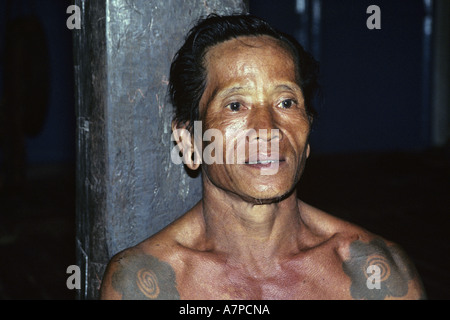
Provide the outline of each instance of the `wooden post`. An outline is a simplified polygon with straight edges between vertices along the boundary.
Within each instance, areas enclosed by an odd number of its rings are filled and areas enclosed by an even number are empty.
[[[166,89],[171,59],[182,43],[188,30],[199,17],[213,12],[228,14],[246,11],[242,0],[133,0],[98,0],[92,1],[76,0],[75,4],[81,9],[81,29],[74,29],[74,46],[77,122],[77,262],[82,272],[82,286],[78,295],[80,299],[98,299],[98,292],[105,267],[112,255],[145,239],[161,229],[195,204],[201,197],[200,178],[189,178],[182,166],[171,163],[170,152],[174,146],[171,137],[172,106],[166,100]]]

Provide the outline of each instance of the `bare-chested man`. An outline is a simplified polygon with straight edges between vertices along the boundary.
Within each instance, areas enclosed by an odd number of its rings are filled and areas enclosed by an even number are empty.
[[[293,39],[272,29],[267,23],[253,16],[211,16],[200,21],[190,32],[172,65],[170,79],[170,94],[177,113],[172,128],[186,164],[192,170],[202,170],[203,196],[200,202],[172,224],[143,242],[118,254],[111,259],[102,282],[101,298],[106,299],[417,299],[425,297],[421,282],[411,262],[398,246],[359,227],[330,215],[299,200],[295,191],[310,151],[308,139],[313,116],[312,100],[317,84],[317,65],[314,59]],[[267,150],[259,150],[253,155],[246,149],[243,163],[224,161],[230,145],[236,149],[237,144],[223,144],[223,150],[215,150],[214,155],[221,154],[224,162],[195,161],[212,141],[194,142],[193,121],[201,121],[201,130],[214,129],[225,137],[237,138],[229,132],[245,132],[247,146],[256,141],[267,143]],[[277,169],[263,175],[263,169]]]

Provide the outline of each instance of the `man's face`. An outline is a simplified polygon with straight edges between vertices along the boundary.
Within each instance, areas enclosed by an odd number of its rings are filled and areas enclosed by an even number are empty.
[[[200,114],[204,132],[209,129],[219,129],[224,138],[223,145],[223,164],[202,164],[202,171],[215,186],[239,196],[245,200],[269,202],[285,195],[293,189],[300,178],[309,150],[307,143],[310,126],[304,103],[304,98],[296,78],[296,68],[291,54],[276,39],[266,36],[242,37],[221,43],[208,50],[205,59],[207,74],[205,91],[200,102]],[[242,140],[238,135],[247,134],[247,147],[244,155],[245,163],[229,163],[226,158],[231,152],[238,152],[237,146]],[[248,145],[266,142],[267,152],[258,149],[257,154],[249,153]],[[260,174],[270,166],[277,169],[271,174]],[[233,138],[237,143],[231,143]]]

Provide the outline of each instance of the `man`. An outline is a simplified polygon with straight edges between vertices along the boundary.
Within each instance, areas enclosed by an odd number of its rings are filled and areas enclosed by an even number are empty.
[[[271,28],[265,21],[249,15],[231,16],[211,16],[202,20],[191,30],[172,63],[169,87],[173,105],[176,109],[173,131],[186,166],[192,170],[202,170],[203,196],[200,202],[172,224],[143,242],[118,254],[111,259],[103,280],[101,294],[102,299],[415,299],[425,297],[421,282],[410,261],[398,246],[356,226],[332,216],[297,199],[295,191],[309,153],[308,138],[313,117],[312,99],[317,88],[317,63],[295,40]],[[195,138],[195,121],[201,121],[201,131],[214,130],[222,135],[200,141]],[[241,162],[227,156],[238,149],[239,142],[246,145]],[[213,143],[217,143],[214,152],[202,153]],[[197,161],[213,154],[217,161]],[[266,146],[250,151],[249,145]]]

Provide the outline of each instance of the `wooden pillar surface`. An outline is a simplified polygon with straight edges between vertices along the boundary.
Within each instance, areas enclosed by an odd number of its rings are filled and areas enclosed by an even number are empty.
[[[171,163],[170,152],[173,147],[171,136],[172,107],[166,100],[167,83],[171,59],[181,44],[187,31],[199,17],[213,12],[228,14],[246,11],[242,0],[97,0],[93,1],[76,0],[75,4],[81,8],[81,28],[74,31],[74,48],[77,120],[77,262],[82,274],[82,286],[79,292],[79,299],[98,299],[98,291],[106,265],[112,255],[143,240],[161,229],[195,204],[201,197],[200,179],[187,176],[183,166]]]

